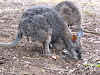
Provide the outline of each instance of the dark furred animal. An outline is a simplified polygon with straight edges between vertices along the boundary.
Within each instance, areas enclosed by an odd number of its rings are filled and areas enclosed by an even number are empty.
[[[50,42],[54,41],[56,42],[58,38],[61,38],[63,41],[66,47],[66,48],[70,54],[71,57],[76,59],[80,59],[80,52],[79,54],[80,49],[80,45],[76,40],[76,42],[75,44],[72,40],[72,35],[69,28],[68,27],[64,22],[63,18],[52,8],[47,6],[40,6],[36,5],[38,6],[33,6],[33,7],[28,9],[24,12],[22,16],[19,24],[17,36],[16,35],[16,40],[15,40],[12,42],[8,43],[4,43],[0,42],[0,46],[12,46],[16,45],[17,42],[21,40],[22,36],[31,37],[32,41],[41,41],[43,44],[45,52],[45,55],[51,55],[51,51],[49,49]]]
[[[81,26],[81,15],[79,9],[75,6],[73,2],[67,1],[63,1],[59,3],[53,8],[57,9],[55,10],[58,11],[60,15],[65,19],[63,20],[69,24],[67,25],[71,27],[75,30],[73,31],[77,31],[77,32],[81,30],[82,29]]]

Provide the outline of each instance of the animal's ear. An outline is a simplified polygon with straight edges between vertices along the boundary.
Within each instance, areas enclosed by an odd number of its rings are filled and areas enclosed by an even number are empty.
[[[72,40],[74,43],[77,39],[78,38],[77,35],[73,34],[72,36]]]

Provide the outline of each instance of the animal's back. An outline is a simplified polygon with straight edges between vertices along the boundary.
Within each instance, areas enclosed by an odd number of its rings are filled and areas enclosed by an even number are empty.
[[[36,5],[38,6],[33,6],[33,7],[28,9],[23,13],[19,26],[19,28],[22,34],[28,37],[32,37],[33,42],[35,40],[45,40],[47,33],[50,27],[51,29],[52,27],[53,32],[52,36],[53,38],[57,36],[58,37],[60,33],[65,29],[62,28],[65,28],[61,25],[64,25],[64,21],[63,20],[53,8],[48,6],[40,6]]]

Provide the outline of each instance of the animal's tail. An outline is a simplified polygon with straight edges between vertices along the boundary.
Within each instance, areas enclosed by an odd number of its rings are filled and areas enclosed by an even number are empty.
[[[0,42],[0,47],[12,47],[16,46],[16,44],[20,41],[22,37],[22,33],[20,32],[18,32],[16,36],[16,39],[14,41],[6,43],[7,42]]]

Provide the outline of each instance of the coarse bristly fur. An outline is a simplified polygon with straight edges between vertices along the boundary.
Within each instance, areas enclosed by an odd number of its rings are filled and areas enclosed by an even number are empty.
[[[51,7],[43,5],[44,6],[37,5],[36,6],[32,6],[34,7],[28,9],[25,11],[24,12],[22,16],[19,24],[18,31],[16,38],[16,40],[10,43],[4,43],[0,42],[0,46],[12,46],[12,44],[14,44],[13,46],[16,45],[17,41],[21,40],[21,39],[23,35],[27,37],[31,37],[32,41],[40,41],[42,42],[44,47],[44,51],[45,55],[49,56],[50,54],[51,56],[51,52],[49,48],[50,42],[54,42],[53,43],[57,41],[58,38],[61,38],[63,40],[65,47],[66,45],[66,51],[67,49],[70,54],[70,58],[71,57],[75,59],[79,59],[81,58],[80,49],[81,49],[80,45],[76,40],[76,43],[72,42],[72,35],[69,28],[68,27],[64,22],[64,19],[59,15],[61,14],[57,14],[59,13]]]

